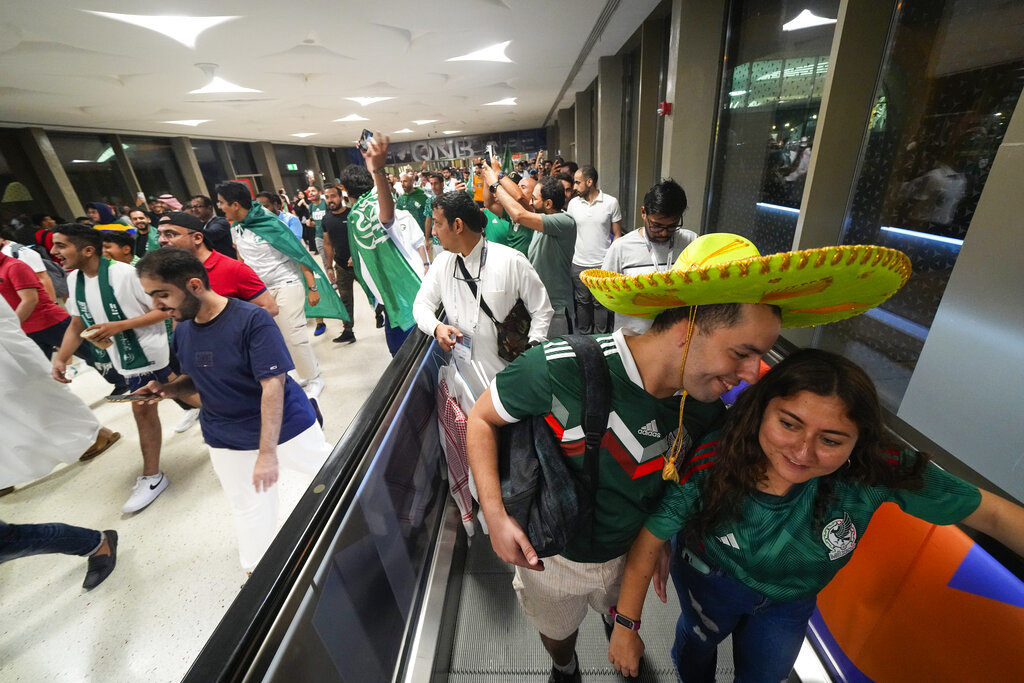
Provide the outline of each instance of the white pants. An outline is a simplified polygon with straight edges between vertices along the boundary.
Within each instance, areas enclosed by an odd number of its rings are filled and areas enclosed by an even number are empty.
[[[303,283],[293,283],[277,287],[267,289],[278,305],[279,311],[274,320],[281,331],[295,367],[296,375],[304,382],[320,376],[320,368],[311,345],[304,308],[306,301],[306,291]]]
[[[240,563],[246,571],[252,571],[277,534],[279,503],[279,490],[277,483],[261,493],[256,491],[252,481],[258,450],[237,450],[209,447],[211,462],[229,500],[238,539]],[[311,427],[288,441],[277,445],[278,469],[296,470],[312,478],[319,470],[331,451],[318,424],[315,420]]]

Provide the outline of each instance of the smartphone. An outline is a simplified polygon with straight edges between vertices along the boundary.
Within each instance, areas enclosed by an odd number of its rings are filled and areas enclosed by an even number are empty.
[[[359,147],[362,151],[368,151],[368,140],[374,135],[371,131],[367,129],[363,129],[357,143]]]
[[[150,394],[145,394],[127,393],[129,394],[110,395],[105,398],[109,402],[120,403],[125,402],[149,400],[160,397]]]
[[[492,157],[495,156],[493,145],[488,144],[485,149],[485,162],[488,167],[490,167],[492,163]]]

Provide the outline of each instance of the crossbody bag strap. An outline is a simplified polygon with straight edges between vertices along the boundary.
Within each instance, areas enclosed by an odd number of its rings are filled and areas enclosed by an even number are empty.
[[[469,288],[474,298],[477,298],[477,287],[475,282],[465,265],[464,260],[460,257],[456,257],[456,262],[464,277],[464,281]],[[495,317],[484,299],[481,295],[480,300],[481,309],[496,326],[500,326],[500,322]]]
[[[566,335],[562,337],[570,346],[576,355],[582,371],[583,385],[583,414],[582,424],[585,434],[585,454],[584,467],[591,484],[591,510],[596,508],[596,495],[599,472],[599,448],[607,427],[610,412],[611,394],[610,376],[606,359],[602,348],[594,338],[586,335]]]

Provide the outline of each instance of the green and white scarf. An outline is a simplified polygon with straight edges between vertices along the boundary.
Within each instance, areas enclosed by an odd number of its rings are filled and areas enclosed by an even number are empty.
[[[144,368],[151,364],[145,354],[134,330],[129,329],[113,336],[122,369],[129,370]],[[109,282],[109,261],[102,257],[99,261],[98,277],[99,281],[99,290],[104,310],[108,321],[123,321],[127,319],[119,306]],[[76,299],[79,312],[87,327],[95,325],[95,319],[89,308],[86,298],[85,276],[80,269],[77,276]],[[108,352],[94,344],[90,344],[94,361],[98,363],[110,363]]]
[[[313,272],[320,300],[316,306],[310,306],[307,299],[305,306],[306,317],[332,318],[348,321],[350,318],[339,296],[330,284],[328,278],[303,245],[280,219],[265,209],[258,201],[254,201],[246,217],[235,225],[251,231],[273,247],[293,260],[308,268]],[[308,288],[303,277],[303,284]]]

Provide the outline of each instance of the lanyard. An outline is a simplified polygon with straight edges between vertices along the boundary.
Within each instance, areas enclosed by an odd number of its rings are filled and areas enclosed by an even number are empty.
[[[650,256],[653,267],[654,265],[655,272],[663,272],[662,268],[657,261],[656,256],[654,252],[653,245],[648,238],[646,234],[646,228],[642,228],[643,232],[641,233]],[[670,236],[668,252],[666,256],[666,261],[664,267],[664,271],[668,270],[672,252],[671,245],[672,238]]]
[[[493,321],[493,316],[490,311],[485,302],[482,301],[482,271],[486,263],[487,251],[487,241],[484,237],[477,277],[475,279],[471,277],[460,254],[456,256],[456,264],[458,269],[461,269],[464,279],[471,291],[476,296],[476,308],[472,323],[474,334],[477,330],[480,313],[482,309]],[[478,281],[480,286],[475,286]]]

